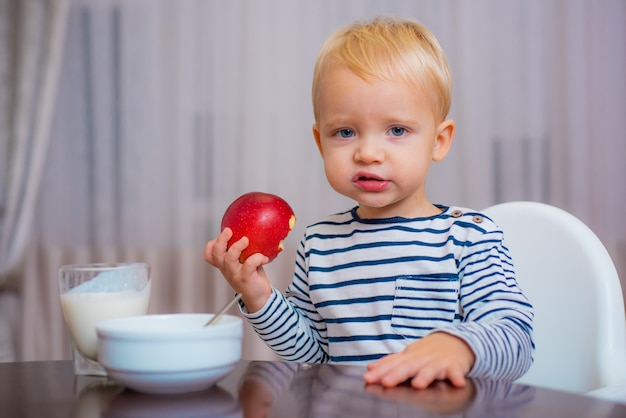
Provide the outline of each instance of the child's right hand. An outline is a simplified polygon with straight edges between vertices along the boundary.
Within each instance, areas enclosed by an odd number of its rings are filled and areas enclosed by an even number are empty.
[[[384,387],[395,387],[408,380],[415,389],[426,389],[433,381],[444,380],[449,380],[454,387],[465,387],[467,381],[466,376],[474,365],[476,356],[471,348],[465,341],[458,337],[443,331],[436,331],[411,343],[400,352],[389,354],[367,365],[368,370],[363,379],[370,384],[380,384]]]
[[[223,276],[234,290],[242,295],[242,301],[250,313],[254,313],[263,307],[272,293],[271,284],[264,271],[263,265],[269,263],[269,258],[259,253],[253,254],[242,264],[239,260],[241,253],[249,244],[248,238],[244,237],[234,243],[227,250],[227,244],[232,236],[231,228],[225,228],[216,239],[208,242],[205,247],[204,257],[207,262],[220,270]]]

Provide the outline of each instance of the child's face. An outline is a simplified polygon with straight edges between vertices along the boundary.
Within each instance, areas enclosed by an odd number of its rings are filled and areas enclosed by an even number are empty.
[[[320,84],[317,94],[319,112],[317,122],[312,129],[324,163],[326,176],[331,186],[339,193],[359,202],[359,216],[366,218],[377,218],[397,216],[410,217],[429,216],[439,212],[427,199],[425,193],[425,182],[431,161],[440,161],[445,157],[451,143],[455,125],[450,119],[440,123],[435,119],[430,102],[427,97],[404,83],[377,80],[368,83],[347,68],[338,67],[328,72]]]

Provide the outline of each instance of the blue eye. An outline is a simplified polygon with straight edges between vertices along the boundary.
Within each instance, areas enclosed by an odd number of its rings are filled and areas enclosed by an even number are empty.
[[[402,127],[396,126],[389,129],[389,133],[390,135],[398,137],[403,135],[406,133],[406,129]]]
[[[349,138],[354,136],[354,132],[352,130],[348,129],[342,129],[337,132],[336,135],[342,138]]]

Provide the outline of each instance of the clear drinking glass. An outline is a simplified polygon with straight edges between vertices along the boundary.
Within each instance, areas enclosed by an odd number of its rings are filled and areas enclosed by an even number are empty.
[[[151,269],[147,263],[139,262],[130,263],[108,263],[66,265],[59,268],[58,273],[60,297],[64,319],[69,331],[75,375],[93,375],[106,376],[106,371],[97,361],[97,344],[96,323],[106,319],[147,314],[151,287]]]

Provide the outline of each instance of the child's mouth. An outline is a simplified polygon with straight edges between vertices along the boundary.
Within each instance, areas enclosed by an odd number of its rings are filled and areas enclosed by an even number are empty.
[[[376,176],[364,175],[358,175],[354,177],[353,182],[358,188],[368,191],[380,191],[385,189],[388,185],[389,181]]]

